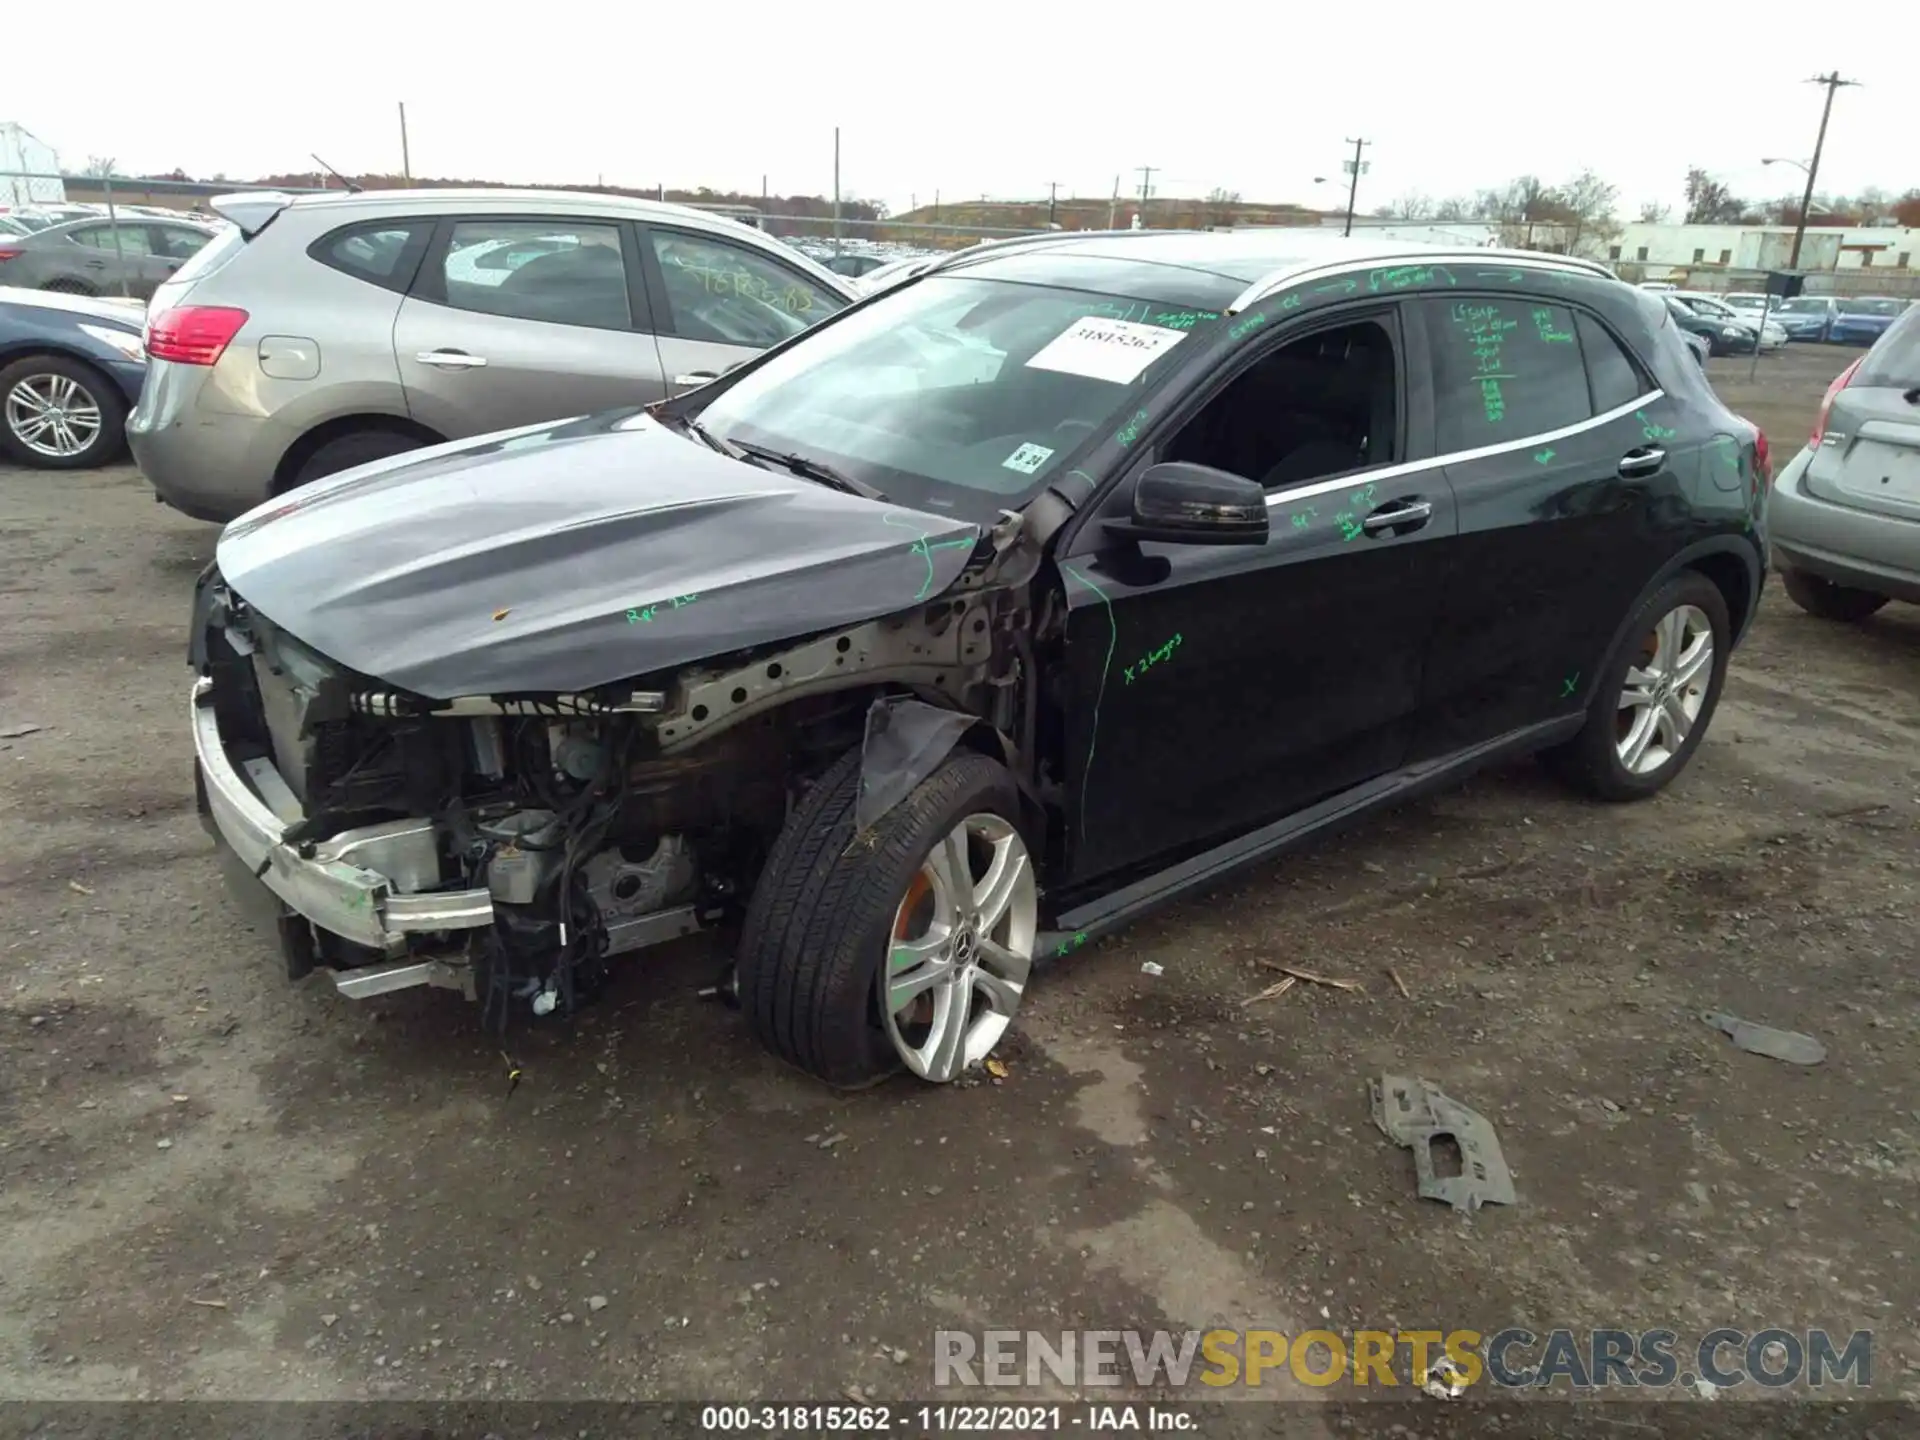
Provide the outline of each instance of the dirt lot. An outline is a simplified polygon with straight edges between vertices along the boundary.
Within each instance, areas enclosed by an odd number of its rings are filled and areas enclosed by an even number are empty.
[[[1693,769],[1660,800],[1621,809],[1579,803],[1524,765],[1398,813],[1081,954],[1035,993],[997,1080],[941,1091],[902,1082],[850,1099],[826,1093],[757,1052],[735,1015],[693,997],[713,966],[698,948],[632,968],[579,1027],[516,1039],[525,1079],[508,1099],[504,1059],[456,996],[418,992],[356,1006],[318,980],[292,988],[226,896],[191,803],[183,634],[189,588],[215,533],[156,506],[131,469],[68,478],[0,471],[0,726],[39,723],[0,754],[0,1398],[777,1397],[928,1396],[936,1328],[1471,1327],[1874,1328],[1876,1393],[1920,1396],[1920,1112],[1914,950],[1920,773],[1920,613],[1899,606],[1854,629],[1813,622],[1773,588]],[[1467,1218],[1414,1196],[1411,1161],[1370,1127],[1364,1084],[1385,1069],[1427,1075],[1497,1124],[1522,1202]],[[1841,356],[1818,350],[1765,361],[1752,388],[1743,362],[1714,362],[1724,393],[1793,453]],[[1823,1038],[1830,1058],[1807,1070],[1740,1053],[1697,1018],[1716,1008]],[[1274,1002],[1242,1004],[1274,978],[1263,959],[1362,982],[1364,993],[1304,985]]]

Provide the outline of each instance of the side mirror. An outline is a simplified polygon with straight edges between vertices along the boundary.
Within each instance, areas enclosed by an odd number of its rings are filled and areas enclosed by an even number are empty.
[[[1183,462],[1165,462],[1149,467],[1135,483],[1130,519],[1107,522],[1106,529],[1132,539],[1181,544],[1264,544],[1269,535],[1269,517],[1265,492],[1259,484],[1240,475],[1202,465]]]

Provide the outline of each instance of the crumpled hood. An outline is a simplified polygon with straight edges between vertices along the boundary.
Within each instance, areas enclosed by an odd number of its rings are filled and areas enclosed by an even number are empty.
[[[582,691],[739,649],[876,618],[937,595],[958,576],[981,533],[974,524],[881,503],[726,457],[636,411],[621,411],[433,447],[322,479],[244,514],[224,529],[215,558],[228,586],[275,624],[334,662],[424,696]]]

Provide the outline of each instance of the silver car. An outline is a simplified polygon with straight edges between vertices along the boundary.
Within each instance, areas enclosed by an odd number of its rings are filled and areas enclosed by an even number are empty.
[[[1847,621],[1863,620],[1893,599],[1920,604],[1920,307],[1904,313],[1867,353],[1841,373],[1824,397],[1811,441],[1780,474],[1770,505],[1771,545],[1788,594],[1802,609],[1822,618]]]
[[[674,205],[567,192],[453,189],[293,196],[276,192],[226,196],[210,202],[234,226],[157,292],[147,312],[148,381],[127,430],[136,460],[160,499],[192,517],[223,522],[294,486],[400,452],[529,424],[657,401],[703,383],[851,303],[852,286],[781,243],[733,220]]]
[[[160,221],[138,216],[109,220],[103,216],[54,225],[27,234],[0,236],[0,282],[14,288],[39,289],[79,295],[146,299],[216,236],[213,228],[181,221]]]

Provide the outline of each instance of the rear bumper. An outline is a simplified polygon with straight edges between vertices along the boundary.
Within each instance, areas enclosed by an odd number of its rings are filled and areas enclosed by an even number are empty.
[[[1806,493],[1803,480],[1812,456],[1811,448],[1803,448],[1779,475],[1768,501],[1768,528],[1775,565],[1797,570],[1841,584],[1920,604],[1920,523],[1836,504]]]
[[[210,373],[205,368],[152,361],[137,405],[127,421],[126,434],[136,463],[159,499],[192,518],[223,524],[266,500],[283,449],[278,426],[247,416],[203,409],[197,402]]]
[[[324,842],[286,843],[288,821],[267,802],[225,750],[212,700],[211,680],[199,679],[191,690],[190,717],[208,827],[251,875],[289,911],[327,933],[405,964],[337,972],[336,983],[347,994],[375,993],[401,985],[373,985],[377,976],[436,965],[431,957],[412,953],[421,939],[487,927],[494,923],[492,899],[488,890],[412,892],[401,887],[431,874],[437,882],[437,843],[431,820],[404,820],[347,831]],[[279,779],[269,761],[247,761],[266,783]],[[461,983],[424,973],[401,984]]]

